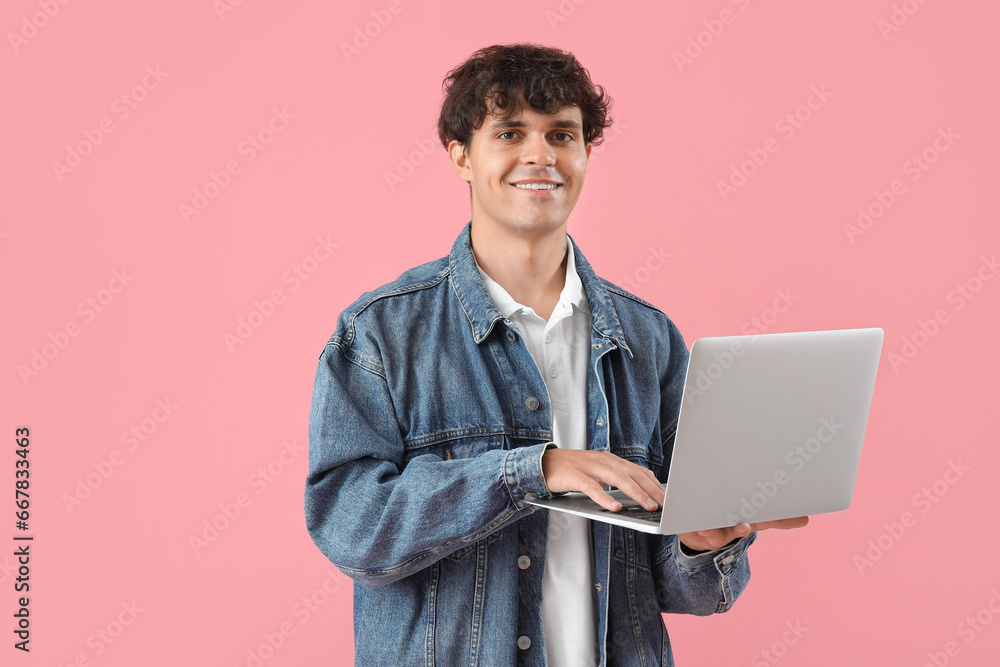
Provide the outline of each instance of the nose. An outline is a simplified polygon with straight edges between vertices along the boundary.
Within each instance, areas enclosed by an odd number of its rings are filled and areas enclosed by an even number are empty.
[[[555,164],[556,158],[554,148],[542,133],[532,133],[522,145],[522,152],[521,159],[522,163],[544,166],[551,166]]]

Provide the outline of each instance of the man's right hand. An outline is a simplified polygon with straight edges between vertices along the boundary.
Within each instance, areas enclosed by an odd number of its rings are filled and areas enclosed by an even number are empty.
[[[602,488],[608,486],[616,487],[645,508],[652,511],[662,506],[664,495],[663,486],[650,470],[607,452],[574,450],[551,448],[542,455],[542,469],[547,487],[552,493],[569,492],[582,492],[606,509],[617,513],[623,506]]]

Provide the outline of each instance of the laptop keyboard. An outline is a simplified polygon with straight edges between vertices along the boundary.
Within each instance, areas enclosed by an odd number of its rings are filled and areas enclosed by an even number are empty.
[[[612,512],[606,508],[601,508],[601,512],[607,512],[642,520],[651,521],[659,523],[661,519],[662,509],[654,511],[650,511],[643,509],[639,504],[623,504],[622,509],[618,512]]]

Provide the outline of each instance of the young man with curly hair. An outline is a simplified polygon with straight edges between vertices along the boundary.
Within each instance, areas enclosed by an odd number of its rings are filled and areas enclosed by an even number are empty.
[[[683,339],[671,320],[655,307],[599,277],[567,234],[567,221],[581,193],[590,153],[609,125],[610,99],[569,52],[519,43],[483,48],[447,75],[438,131],[457,176],[469,184],[473,214],[446,257],[404,272],[396,281],[366,294],[344,311],[320,358],[310,417],[310,469],[306,487],[306,522],[316,544],[333,563],[353,579],[357,665],[468,665],[493,666],[673,665],[661,612],[708,614],[727,611],[749,581],[747,549],[762,528],[802,526],[798,519],[673,536],[651,535],[529,506],[524,499],[580,490],[611,511],[622,508],[604,489],[613,485],[650,510],[661,506],[688,356]]]

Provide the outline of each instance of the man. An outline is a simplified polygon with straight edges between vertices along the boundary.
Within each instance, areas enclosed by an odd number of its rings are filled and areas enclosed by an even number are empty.
[[[438,130],[455,172],[471,188],[472,216],[447,257],[407,271],[394,282],[364,295],[345,311],[320,358],[310,418],[310,470],[306,487],[306,522],[316,545],[355,582],[356,663],[360,665],[673,665],[661,612],[709,614],[728,610],[750,579],[746,551],[760,528],[801,526],[805,519],[671,536],[650,535],[533,508],[525,497],[581,490],[610,511],[622,508],[603,489],[614,485],[651,510],[661,505],[688,356],[681,335],[664,313],[598,277],[567,235],[567,220],[580,195],[591,150],[608,126],[609,99],[571,54],[527,44],[484,48],[448,75]]]

